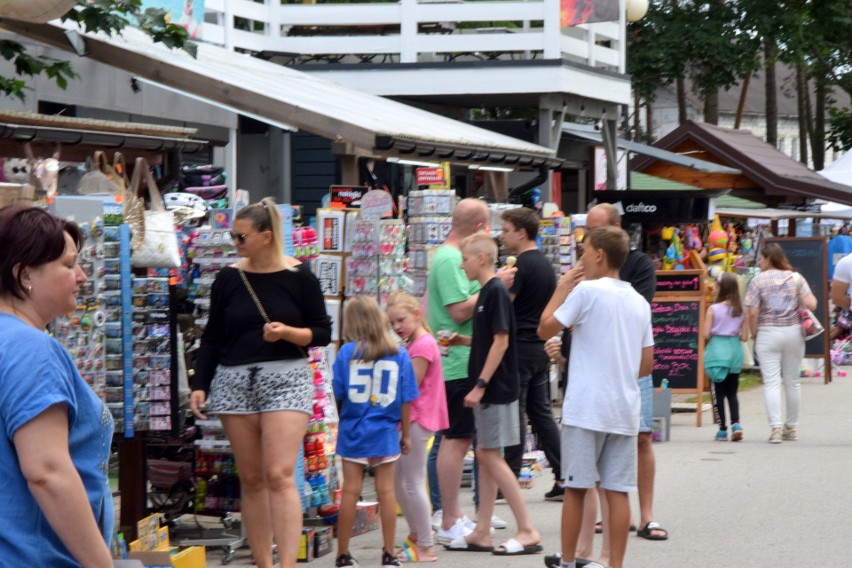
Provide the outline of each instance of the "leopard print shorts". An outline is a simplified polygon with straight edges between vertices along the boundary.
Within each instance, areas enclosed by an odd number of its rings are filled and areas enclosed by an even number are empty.
[[[313,416],[313,397],[314,389],[312,372],[305,360],[284,360],[254,363],[235,366],[218,366],[210,390],[210,399],[208,403],[208,412],[215,414],[252,414],[271,411],[290,410],[303,412]]]

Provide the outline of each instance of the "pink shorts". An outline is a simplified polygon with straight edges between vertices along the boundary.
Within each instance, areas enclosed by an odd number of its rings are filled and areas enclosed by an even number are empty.
[[[401,454],[394,454],[396,455],[363,458],[343,457],[342,459],[346,461],[359,464],[368,467],[375,467],[387,463],[391,463],[397,461]]]

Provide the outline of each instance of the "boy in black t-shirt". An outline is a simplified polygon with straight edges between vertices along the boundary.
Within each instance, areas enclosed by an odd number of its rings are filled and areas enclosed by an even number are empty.
[[[516,330],[513,308],[507,290],[494,274],[497,246],[488,234],[480,231],[461,242],[462,268],[469,280],[479,280],[481,288],[473,316],[472,337],[455,335],[450,339],[453,345],[471,345],[468,376],[478,377],[476,385],[464,399],[465,406],[473,408],[477,437],[477,457],[479,461],[479,502],[476,529],[465,537],[460,537],[446,545],[449,550],[492,551],[497,555],[517,555],[541,552],[540,535],[533,525],[523,499],[517,479],[501,456],[501,448],[519,443],[518,408],[519,387],[516,356],[514,343]],[[516,520],[517,533],[497,548],[493,546],[490,530],[491,521],[498,488],[504,495]]]

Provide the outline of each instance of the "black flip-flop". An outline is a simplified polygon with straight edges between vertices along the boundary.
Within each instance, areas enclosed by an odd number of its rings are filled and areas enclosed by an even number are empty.
[[[455,539],[448,544],[444,545],[447,550],[454,551],[479,552],[494,552],[494,546],[484,546],[473,543],[469,543],[466,541],[464,535]]]
[[[637,531],[637,536],[641,537],[648,540],[657,541],[663,541],[668,539],[668,531],[655,521],[649,522],[643,527]],[[653,534],[653,531],[663,532],[663,535],[657,535]]]

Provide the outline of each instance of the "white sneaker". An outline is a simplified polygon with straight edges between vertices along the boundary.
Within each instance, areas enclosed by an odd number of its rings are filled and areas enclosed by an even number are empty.
[[[443,513],[442,509],[437,509],[433,514],[431,518],[431,524],[433,531],[437,531],[440,529],[442,521]]]
[[[494,514],[491,519],[491,527],[494,529],[503,529],[507,528],[508,524],[506,521]]]
[[[472,533],[473,529],[468,526],[466,522],[471,522],[466,517],[462,517],[456,521],[456,522],[450,529],[446,530],[439,528],[437,532],[437,543],[443,545],[448,545],[457,538],[466,536]]]

